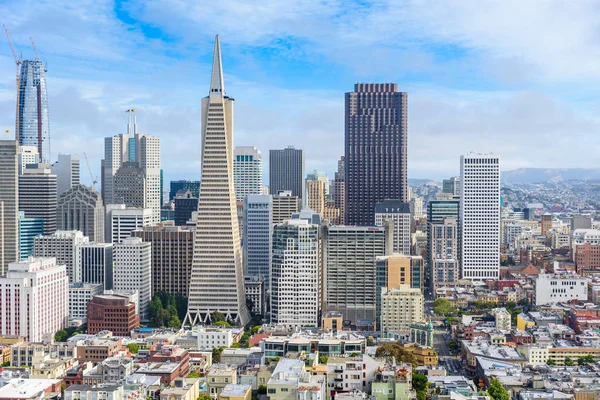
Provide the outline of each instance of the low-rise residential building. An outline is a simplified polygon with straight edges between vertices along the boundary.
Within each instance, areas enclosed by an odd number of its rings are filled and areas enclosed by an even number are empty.
[[[412,366],[405,364],[400,364],[396,366],[387,366],[377,373],[373,382],[372,383],[372,396],[377,400],[409,400],[417,397],[412,389]]]
[[[221,357],[220,362],[225,364],[238,365],[242,369],[254,366],[256,363],[256,357],[258,357],[258,363],[260,366],[260,360],[263,354],[260,347],[254,347],[250,348],[230,348],[224,349],[221,353]]]
[[[189,332],[185,335],[177,339],[177,344],[187,349],[211,349],[217,347],[231,347],[232,344],[238,342],[241,335],[239,328],[232,328],[198,327]]]
[[[381,363],[367,355],[362,355],[355,357],[330,357],[327,361],[327,389],[329,394],[333,397],[336,393],[356,390],[364,392],[370,392],[371,388],[371,384]]]
[[[46,355],[50,356],[54,358],[63,359],[76,357],[76,349],[74,344],[70,343],[50,343],[46,344],[42,343],[23,342],[19,342],[12,345],[10,349],[11,353],[10,360],[11,366],[16,367],[21,367],[32,366],[35,358]]]
[[[467,362],[467,368],[474,370],[476,367],[476,357],[485,357],[493,360],[497,360],[511,363],[519,365],[523,365],[528,361],[515,348],[507,346],[496,345],[492,345],[489,340],[483,337],[478,337],[471,341],[463,340],[462,343],[462,350]]]
[[[97,363],[101,362],[108,358],[115,356],[123,348],[122,343],[120,338],[109,336],[101,336],[99,335],[105,332],[101,332],[97,335],[75,335],[67,341],[76,345],[76,357],[81,362],[91,361]]]
[[[30,399],[51,398],[60,395],[61,389],[61,379],[28,379],[16,378],[8,380],[4,386],[0,388],[0,400],[23,400]]]
[[[504,308],[497,308],[492,311],[495,319],[496,328],[500,330],[511,330],[511,316],[509,312]]]
[[[540,274],[535,281],[535,304],[538,306],[562,302],[566,302],[574,299],[582,301],[587,301],[588,297],[587,279],[573,274]]]
[[[300,360],[284,359],[279,360],[271,377],[267,383],[267,394],[270,400],[325,400],[326,394],[326,388],[325,377],[321,376],[314,376],[305,371],[305,366],[304,361]]]
[[[160,400],[197,400],[200,394],[200,378],[177,378],[172,382],[171,386],[164,388],[160,391]]]
[[[149,362],[147,363],[141,364],[139,368],[136,372],[136,374],[142,374],[151,376],[160,377],[161,383],[169,385],[177,378],[183,377],[187,376],[183,372],[181,365],[181,363],[171,362]]]
[[[124,399],[124,389],[122,385],[101,385],[103,386],[87,385],[72,385],[65,389],[64,396],[64,400],[120,400]]]
[[[517,349],[520,353],[524,354],[527,359],[529,365],[537,366],[538,365],[543,365],[547,363],[549,354],[548,347],[532,344],[525,345],[519,345]]]
[[[189,355],[188,351],[178,346],[157,344],[150,352],[149,362],[162,362],[179,363],[180,373],[181,376],[187,376],[190,370],[189,363]]]
[[[218,397],[219,400],[251,400],[252,396],[252,386],[247,384],[230,384],[225,386],[221,392]]]
[[[237,384],[237,369],[232,366],[224,364],[213,364],[209,369],[206,375],[207,392],[213,399],[217,399],[225,387],[230,384]]]

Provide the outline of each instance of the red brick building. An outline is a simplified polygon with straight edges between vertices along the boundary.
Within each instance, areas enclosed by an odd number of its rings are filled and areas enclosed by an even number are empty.
[[[188,351],[178,346],[168,345],[159,345],[156,350],[151,350],[150,355],[150,362],[159,363],[179,363],[180,377],[184,377],[188,375],[190,371],[190,357]]]
[[[575,247],[575,262],[578,273],[582,274],[582,271],[596,270],[600,270],[600,245],[588,243],[584,243],[586,244],[579,245]]]
[[[129,336],[132,330],[139,327],[140,321],[135,309],[135,304],[130,302],[128,296],[112,294],[110,295],[99,295],[93,296],[91,301],[88,303],[87,314],[88,334],[95,334],[104,330],[108,330],[112,332],[114,336]]]

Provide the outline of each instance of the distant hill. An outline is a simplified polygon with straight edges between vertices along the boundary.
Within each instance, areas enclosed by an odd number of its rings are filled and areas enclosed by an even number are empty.
[[[408,178],[408,186],[412,186],[413,187],[426,185],[428,184],[432,184],[441,185],[441,183],[430,179],[429,179],[428,179]]]
[[[520,168],[508,171],[503,171],[501,175],[502,183],[539,183],[553,181],[584,180],[600,180],[600,169],[570,168],[552,168],[548,169],[544,168]]]

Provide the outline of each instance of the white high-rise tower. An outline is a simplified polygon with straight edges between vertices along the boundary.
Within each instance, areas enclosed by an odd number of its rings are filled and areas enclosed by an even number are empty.
[[[215,42],[211,80],[209,96],[202,99],[202,152],[201,157],[202,169],[197,220],[189,295],[188,310],[184,324],[191,325],[210,322],[212,312],[221,312],[228,320],[237,321],[243,326],[248,322],[249,317],[245,299],[245,294],[242,261],[233,174],[233,99],[225,95],[219,40],[217,35]]]
[[[498,279],[499,275],[500,227],[500,161],[498,155],[488,154],[477,154],[471,153],[461,157],[460,174],[460,197],[459,226],[461,241],[461,247],[460,254],[463,279],[479,280]]]
[[[234,152],[234,160],[233,164],[234,170],[234,183],[237,201],[243,201],[248,195],[260,195],[262,190],[263,180],[262,176],[263,172],[261,152],[254,146],[236,146]]]

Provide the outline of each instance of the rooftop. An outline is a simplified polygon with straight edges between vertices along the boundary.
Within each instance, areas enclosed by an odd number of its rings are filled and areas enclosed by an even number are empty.
[[[17,399],[26,398],[34,398],[40,392],[46,390],[56,384],[58,390],[60,390],[61,379],[27,379],[15,378],[8,381],[6,385],[0,388],[0,398],[13,398]]]
[[[244,397],[246,393],[250,390],[251,386],[250,384],[227,384],[223,389],[220,395],[222,397]]]

